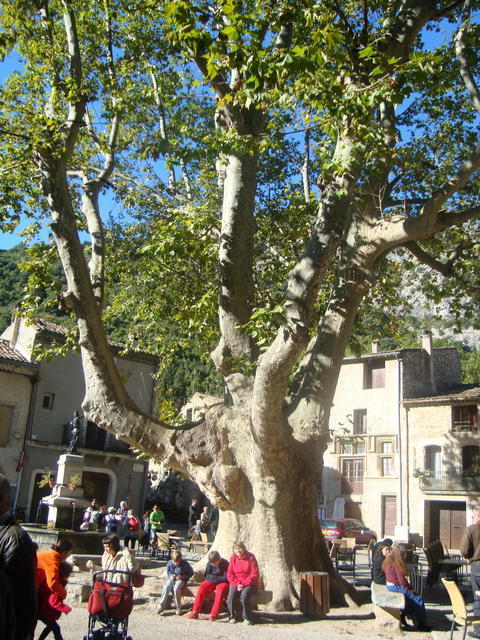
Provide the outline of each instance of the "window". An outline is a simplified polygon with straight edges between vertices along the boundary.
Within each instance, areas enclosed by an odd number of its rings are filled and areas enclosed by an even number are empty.
[[[342,493],[347,494],[356,493],[354,494],[363,493],[364,462],[363,458],[352,458],[350,459],[346,458],[341,460],[342,481]]]
[[[429,472],[429,477],[434,478],[441,478],[442,464],[441,451],[441,447],[437,445],[431,445],[426,447],[425,448],[425,470]]]
[[[44,395],[43,393],[42,404],[42,408],[47,409],[53,409],[54,395],[53,393],[45,393]]]
[[[393,442],[391,441],[382,441],[380,444],[381,453],[384,454],[392,454],[393,452]]]
[[[353,412],[353,434],[362,434],[366,433],[367,429],[367,409],[355,409]]]
[[[359,439],[358,441],[352,442],[341,442],[340,449],[340,454],[346,455],[361,454],[365,454],[365,442]]]
[[[476,445],[470,445],[462,447],[462,473],[464,477],[474,477],[478,475],[480,471],[480,447]]]
[[[393,473],[393,461],[392,457],[382,457],[381,460],[381,475],[384,476],[391,476]]]
[[[12,423],[13,413],[14,406],[9,405],[0,405],[0,446],[7,446],[10,436],[10,431]]]
[[[385,361],[376,361],[372,362],[365,363],[364,368],[364,389],[385,388]]]
[[[478,431],[478,413],[476,405],[460,405],[458,406],[452,406],[452,431]]]

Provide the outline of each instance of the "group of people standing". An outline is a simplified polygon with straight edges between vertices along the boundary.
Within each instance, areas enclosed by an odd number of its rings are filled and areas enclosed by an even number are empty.
[[[193,498],[189,508],[188,521],[188,536],[193,540],[200,540],[202,533],[207,534],[208,540],[213,540],[218,527],[218,509],[215,507],[204,506],[201,511],[197,498]]]
[[[204,601],[208,594],[215,591],[213,604],[208,620],[215,622],[226,599],[230,623],[234,623],[241,620],[248,625],[252,625],[252,607],[251,596],[257,591],[259,583],[259,570],[257,561],[254,555],[247,550],[243,542],[236,542],[233,547],[233,553],[229,561],[221,557],[218,551],[214,550],[209,552],[203,581],[199,586],[192,609],[187,618],[198,619]],[[167,564],[167,579],[159,603],[157,613],[162,614],[165,610],[169,599],[172,595],[175,601],[176,615],[182,615],[182,593],[193,573],[193,568],[182,556],[181,551],[175,551]]]

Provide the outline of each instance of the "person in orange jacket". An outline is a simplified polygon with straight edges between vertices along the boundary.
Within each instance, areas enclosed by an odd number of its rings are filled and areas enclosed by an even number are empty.
[[[62,613],[66,614],[70,613],[71,609],[56,593],[49,588],[45,580],[38,592],[38,619],[45,623],[45,627],[39,636],[37,640],[45,640],[51,631],[54,636],[55,640],[63,640],[60,627],[57,621],[60,617]],[[65,588],[73,568],[71,564],[67,562],[62,562],[59,569],[59,581]]]
[[[37,589],[44,589],[44,584],[62,600],[66,598],[66,590],[60,580],[60,565],[72,554],[73,544],[68,538],[62,538],[52,545],[50,550],[46,551],[41,551],[37,553]]]

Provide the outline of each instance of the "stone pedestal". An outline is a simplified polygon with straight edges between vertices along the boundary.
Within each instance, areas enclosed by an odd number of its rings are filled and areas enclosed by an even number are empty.
[[[52,529],[78,529],[82,519],[83,510],[91,503],[83,497],[83,489],[80,485],[75,488],[70,488],[69,484],[73,476],[76,476],[78,484],[81,485],[83,474],[84,460],[83,456],[68,454],[62,454],[58,461],[58,471],[56,481],[56,485],[53,489],[51,495],[43,498],[42,503],[48,506],[47,528]]]

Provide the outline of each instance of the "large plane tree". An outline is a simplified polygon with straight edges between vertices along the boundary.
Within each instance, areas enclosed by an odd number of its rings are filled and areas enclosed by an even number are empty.
[[[441,290],[461,298],[462,290],[475,295],[478,247],[479,89],[477,2],[445,0],[258,1],[148,0],[13,0],[2,5],[0,44],[9,72],[1,90],[1,201],[5,228],[28,214],[40,225],[47,219],[67,279],[59,302],[75,316],[86,383],[85,416],[143,452],[187,473],[222,511],[215,546],[227,554],[234,539],[243,539],[259,558],[264,586],[274,591],[273,607],[288,610],[298,598],[297,572],[321,567],[331,571],[316,514],[317,489],[328,435],[329,412],[342,359],[356,319],[367,299],[383,314],[406,270],[424,264],[419,283],[436,302]],[[118,300],[131,312],[132,334],[145,346],[147,338],[166,354],[179,344],[205,348],[215,340],[210,356],[225,385],[225,396],[207,410],[201,422],[173,425],[140,412],[129,397],[114,364],[105,329],[105,300]],[[51,250],[32,248],[31,280],[41,279],[41,263],[53,259]],[[112,209],[117,217],[105,228],[105,209]]]

